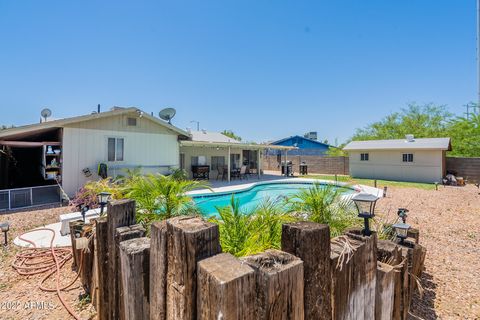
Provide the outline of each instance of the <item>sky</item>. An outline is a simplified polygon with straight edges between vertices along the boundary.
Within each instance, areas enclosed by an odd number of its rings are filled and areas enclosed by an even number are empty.
[[[318,130],[319,139],[342,142],[349,138],[356,130],[414,102],[446,105],[454,113],[463,114],[465,104],[476,99],[476,21],[475,0],[406,0],[254,1],[119,1],[14,1],[0,0],[0,124],[19,125],[39,122],[41,108],[48,107],[53,111],[53,119],[91,113],[99,103],[104,111],[114,106],[135,106],[157,115],[162,108],[173,107],[178,111],[172,123],[181,128],[196,127],[192,120],[200,121],[200,128],[213,131],[232,130],[246,140],[262,142]]]

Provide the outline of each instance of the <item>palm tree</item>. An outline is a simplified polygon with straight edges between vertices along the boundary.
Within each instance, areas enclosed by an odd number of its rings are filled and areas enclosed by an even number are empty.
[[[310,188],[301,190],[296,194],[287,200],[287,207],[289,211],[301,218],[318,223],[325,224],[329,224],[331,235],[336,236],[342,234],[345,229],[359,224],[359,220],[357,219],[353,205],[350,201],[343,198],[343,193],[338,186],[328,185],[323,185],[315,182]]]
[[[232,196],[230,204],[228,207],[217,208],[219,217],[212,217],[210,221],[218,223],[220,232],[220,239],[223,251],[230,253],[236,256],[244,256],[258,253],[271,248],[279,248],[281,241],[281,227],[283,223],[290,222],[296,220],[290,214],[285,212],[280,204],[268,199],[264,201],[258,206],[248,211],[241,211],[239,201]]]
[[[191,197],[187,195],[188,191],[207,186],[197,181],[187,180],[177,180],[170,176],[166,176],[159,174],[150,174],[143,176],[137,176],[124,185],[126,197],[135,200],[137,204],[138,214],[137,213],[138,220],[144,224],[148,228],[153,221],[167,219],[175,216],[197,214],[199,213]]]

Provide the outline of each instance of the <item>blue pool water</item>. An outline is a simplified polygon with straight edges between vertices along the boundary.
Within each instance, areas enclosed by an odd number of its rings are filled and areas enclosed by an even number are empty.
[[[313,185],[310,183],[271,183],[269,184],[262,184],[243,191],[237,191],[233,193],[236,201],[238,199],[240,206],[240,210],[245,211],[251,210],[260,204],[265,199],[275,200],[279,198],[289,197],[295,195],[299,190],[309,188]],[[218,215],[217,207],[225,207],[230,205],[232,193],[226,193],[228,194],[214,195],[210,194],[206,195],[198,195],[193,197],[193,199],[203,214],[209,216],[214,215]],[[347,193],[353,192],[352,189],[339,187]]]

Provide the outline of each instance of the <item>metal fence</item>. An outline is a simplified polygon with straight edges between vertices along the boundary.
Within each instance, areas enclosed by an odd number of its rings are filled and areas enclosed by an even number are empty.
[[[0,190],[0,211],[3,211],[16,209],[30,207],[57,203],[61,202],[61,196],[60,187],[57,185],[50,185],[48,186],[43,186],[23,188]]]

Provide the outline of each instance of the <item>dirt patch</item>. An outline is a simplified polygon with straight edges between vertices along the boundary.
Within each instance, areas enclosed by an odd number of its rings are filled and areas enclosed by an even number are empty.
[[[426,269],[421,279],[422,285],[425,291],[422,299],[416,293],[411,310],[412,319],[480,319],[480,279],[477,274],[480,263],[480,190],[471,184],[465,187],[445,187],[439,186],[439,191],[408,188],[388,187],[388,197],[378,202],[377,207],[377,213],[386,212],[393,219],[397,208],[404,207],[410,210],[407,222],[413,226],[420,229],[420,243],[428,248],[425,264]]]
[[[478,272],[480,261],[480,190],[470,185],[466,187],[439,187],[439,191],[389,186],[388,197],[378,201],[377,213],[389,216],[390,220],[396,217],[396,208],[405,207],[410,210],[408,223],[421,230],[420,241],[427,248],[426,269],[420,281],[425,291],[422,298],[415,294],[412,309],[412,319],[480,319],[480,278]],[[28,278],[18,275],[10,266],[15,253],[20,250],[12,244],[6,250],[0,249],[0,303],[11,303],[0,306],[0,319],[67,319],[71,318],[54,293],[42,292],[37,286],[42,276],[33,276]],[[0,221],[11,221],[10,241],[18,235],[33,228],[58,221],[58,216],[63,213],[70,212],[71,208],[66,207],[0,215]],[[95,312],[89,303],[79,298],[84,292],[78,280],[67,293],[62,294],[67,302],[83,319],[94,318]],[[76,276],[68,264],[64,269],[62,284],[66,283]],[[53,287],[53,281],[48,284]]]
[[[0,319],[72,319],[69,314],[62,305],[55,292],[45,292],[39,289],[38,284],[45,275],[38,275],[26,277],[18,275],[11,265],[16,253],[22,250],[11,242],[17,236],[36,227],[58,222],[60,214],[71,212],[73,208],[65,207],[59,207],[40,210],[5,214],[0,214],[0,222],[9,221],[11,225],[8,235],[10,245],[6,248],[0,247]],[[63,298],[82,319],[89,319],[94,316],[95,311],[86,299],[81,299],[81,295],[85,293],[78,279],[69,289],[62,294]],[[62,269],[61,284],[67,284],[75,278],[76,274],[72,269],[72,263],[68,262]],[[55,288],[55,276],[45,283],[50,288]],[[3,233],[0,238],[3,244]]]

